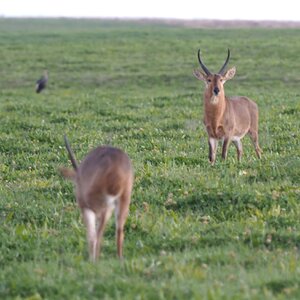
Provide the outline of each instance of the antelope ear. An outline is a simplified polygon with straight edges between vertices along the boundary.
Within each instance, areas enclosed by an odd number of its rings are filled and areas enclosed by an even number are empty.
[[[227,70],[223,77],[225,81],[229,80],[233,78],[236,72],[236,68],[234,67],[230,68],[232,69]]]
[[[60,166],[59,171],[63,177],[65,177],[67,179],[75,182],[76,177],[76,173],[75,170],[63,167],[61,167]]]
[[[193,74],[198,80],[205,81],[207,80],[207,76],[205,74],[198,70],[194,70],[193,73]]]

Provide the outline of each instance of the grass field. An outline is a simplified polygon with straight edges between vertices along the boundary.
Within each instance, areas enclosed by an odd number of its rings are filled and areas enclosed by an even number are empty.
[[[0,299],[229,299],[300,299],[300,195],[299,98],[300,75],[299,71],[300,29],[197,29],[155,24],[140,24],[120,21],[78,20],[26,20],[0,19],[0,290]],[[109,144],[124,149],[132,159],[135,170],[135,181],[130,214],[126,224],[124,250],[125,260],[121,264],[116,257],[113,218],[106,229],[100,261],[94,265],[88,261],[85,230],[75,201],[72,184],[62,179],[56,169],[63,165],[70,166],[63,142],[64,132],[68,136],[78,160],[82,159],[90,149],[100,144]],[[192,76],[193,69],[198,68],[197,51],[200,46],[205,64],[217,72],[226,57],[228,47],[233,55],[228,66],[237,66],[237,76],[225,85],[226,95],[245,95],[256,101],[260,110],[260,141],[264,158],[258,160],[248,137],[243,138],[244,156],[241,163],[237,162],[234,146],[230,147],[229,157],[224,163],[218,154],[216,166],[209,166],[207,138],[202,122],[202,101],[203,85]],[[49,73],[49,87],[41,94],[34,93],[35,83],[45,68]]]

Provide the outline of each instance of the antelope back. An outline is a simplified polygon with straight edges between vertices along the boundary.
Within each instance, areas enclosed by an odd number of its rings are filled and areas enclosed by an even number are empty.
[[[80,206],[88,205],[87,201],[101,201],[101,196],[116,196],[131,188],[133,179],[133,169],[129,157],[121,150],[113,147],[103,146],[95,149],[90,152],[78,167],[77,176],[77,195]]]

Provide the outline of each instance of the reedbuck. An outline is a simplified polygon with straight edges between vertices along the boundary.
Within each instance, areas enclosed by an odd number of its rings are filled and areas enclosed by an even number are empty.
[[[122,150],[107,146],[98,147],[90,152],[80,164],[78,165],[65,135],[65,144],[74,169],[61,168],[60,171],[65,178],[72,180],[75,184],[77,201],[82,213],[83,219],[87,228],[87,236],[90,259],[94,261],[98,258],[100,250],[101,241],[106,224],[110,217],[114,209],[115,213],[117,253],[120,259],[122,257],[122,253],[124,234],[124,225],[128,214],[132,188],[133,184],[133,169],[128,156]]]
[[[204,100],[204,124],[208,133],[209,145],[209,159],[212,165],[215,163],[217,146],[219,140],[223,140],[222,158],[226,159],[228,148],[231,141],[236,145],[238,161],[240,161],[243,152],[241,140],[248,132],[253,142],[257,156],[261,159],[261,150],[258,141],[258,108],[255,102],[244,96],[238,96],[230,98],[225,96],[224,83],[234,77],[236,71],[235,67],[225,71],[227,65],[230,57],[230,51],[228,48],[228,56],[223,66],[217,74],[212,74],[204,64],[201,59],[201,53],[199,48],[198,53],[198,59],[201,67],[204,73],[198,70],[194,70],[194,76],[205,83]]]

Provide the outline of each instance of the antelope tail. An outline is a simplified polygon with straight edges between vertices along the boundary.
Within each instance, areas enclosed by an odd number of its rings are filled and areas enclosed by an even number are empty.
[[[78,164],[76,160],[73,152],[71,148],[66,135],[64,135],[64,139],[66,148],[68,152],[69,156],[70,159],[73,167],[76,172],[78,168]]]

